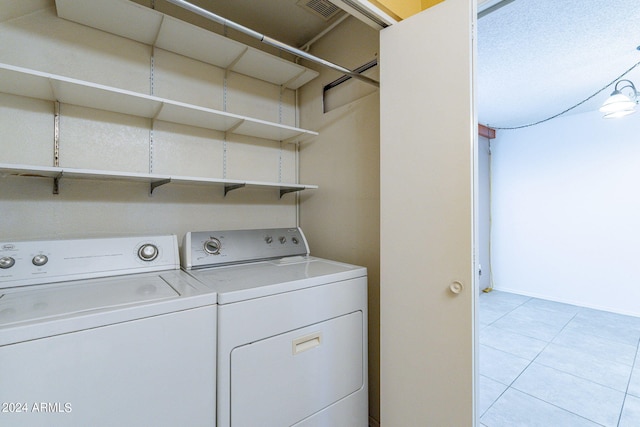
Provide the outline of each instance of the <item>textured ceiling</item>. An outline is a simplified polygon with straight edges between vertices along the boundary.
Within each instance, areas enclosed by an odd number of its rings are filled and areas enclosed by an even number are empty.
[[[640,51],[636,50],[640,43],[640,0],[516,0],[511,3],[480,19],[478,26],[477,97],[479,122],[494,127],[511,127],[529,124],[557,114],[587,98],[640,61]],[[610,87],[568,114],[597,110],[614,88]],[[624,77],[631,80],[640,88],[640,65]]]
[[[584,100],[613,81],[618,76],[640,61],[640,51],[636,50],[640,43],[640,0],[515,0],[479,19],[478,25],[477,96],[479,122],[494,127],[511,127],[531,124],[557,114]],[[305,43],[323,30],[343,13],[326,22],[297,5],[298,0],[190,0],[220,15],[295,47]],[[613,90],[612,86],[566,115],[597,110]],[[640,65],[625,77],[640,86]],[[478,0],[485,5],[499,4],[499,0]]]

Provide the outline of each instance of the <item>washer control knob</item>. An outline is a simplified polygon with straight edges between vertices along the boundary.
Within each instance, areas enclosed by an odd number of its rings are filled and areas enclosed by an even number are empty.
[[[280,238],[279,236],[279,240],[281,244],[285,244],[287,239],[286,238],[285,236],[281,236]]]
[[[138,251],[138,255],[141,260],[146,261],[151,261],[157,258],[159,251],[156,245],[150,244],[143,244]]]
[[[7,256],[5,257],[0,258],[0,269],[7,269],[12,267],[15,263],[15,259]]]
[[[43,254],[39,254],[39,255],[34,256],[32,260],[33,265],[37,266],[41,266],[45,265],[48,261],[48,257],[47,256]]]
[[[205,242],[204,245],[204,249],[206,253],[214,255],[218,255],[220,253],[221,247],[221,242],[216,238],[211,238]]]
[[[292,237],[292,242],[297,245],[298,243],[299,245],[299,240],[295,237]]]
[[[267,244],[271,244],[273,242],[273,238],[271,236],[267,236],[265,239],[265,241]]]

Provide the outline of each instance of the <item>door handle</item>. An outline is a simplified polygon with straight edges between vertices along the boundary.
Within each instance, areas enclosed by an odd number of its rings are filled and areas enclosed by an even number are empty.
[[[292,341],[292,349],[293,355],[295,355],[319,346],[322,340],[322,332],[316,332],[309,335],[298,338]]]
[[[464,285],[459,281],[453,281],[449,286],[450,291],[455,294],[460,294],[464,289]]]

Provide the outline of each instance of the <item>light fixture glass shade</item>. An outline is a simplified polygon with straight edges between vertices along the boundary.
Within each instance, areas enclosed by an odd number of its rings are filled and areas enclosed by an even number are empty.
[[[605,102],[599,110],[607,116],[610,114],[625,111],[629,111],[634,112],[636,103],[627,96],[618,91],[614,91],[612,94]]]
[[[603,114],[603,118],[609,119],[610,118],[618,118],[626,116],[635,113],[635,109],[630,109],[626,110],[619,111]]]

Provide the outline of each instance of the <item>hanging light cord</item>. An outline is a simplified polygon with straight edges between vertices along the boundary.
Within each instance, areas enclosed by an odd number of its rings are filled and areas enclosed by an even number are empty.
[[[612,85],[631,71],[640,65],[640,62],[637,63],[624,72],[622,74],[593,94],[580,102],[568,108],[563,111],[545,119],[529,124],[512,127],[499,127],[491,126],[492,129],[501,130],[513,130],[525,128],[537,125],[548,121],[558,117],[574,109],[588,101],[602,92]],[[640,45],[637,49],[640,50]]]

